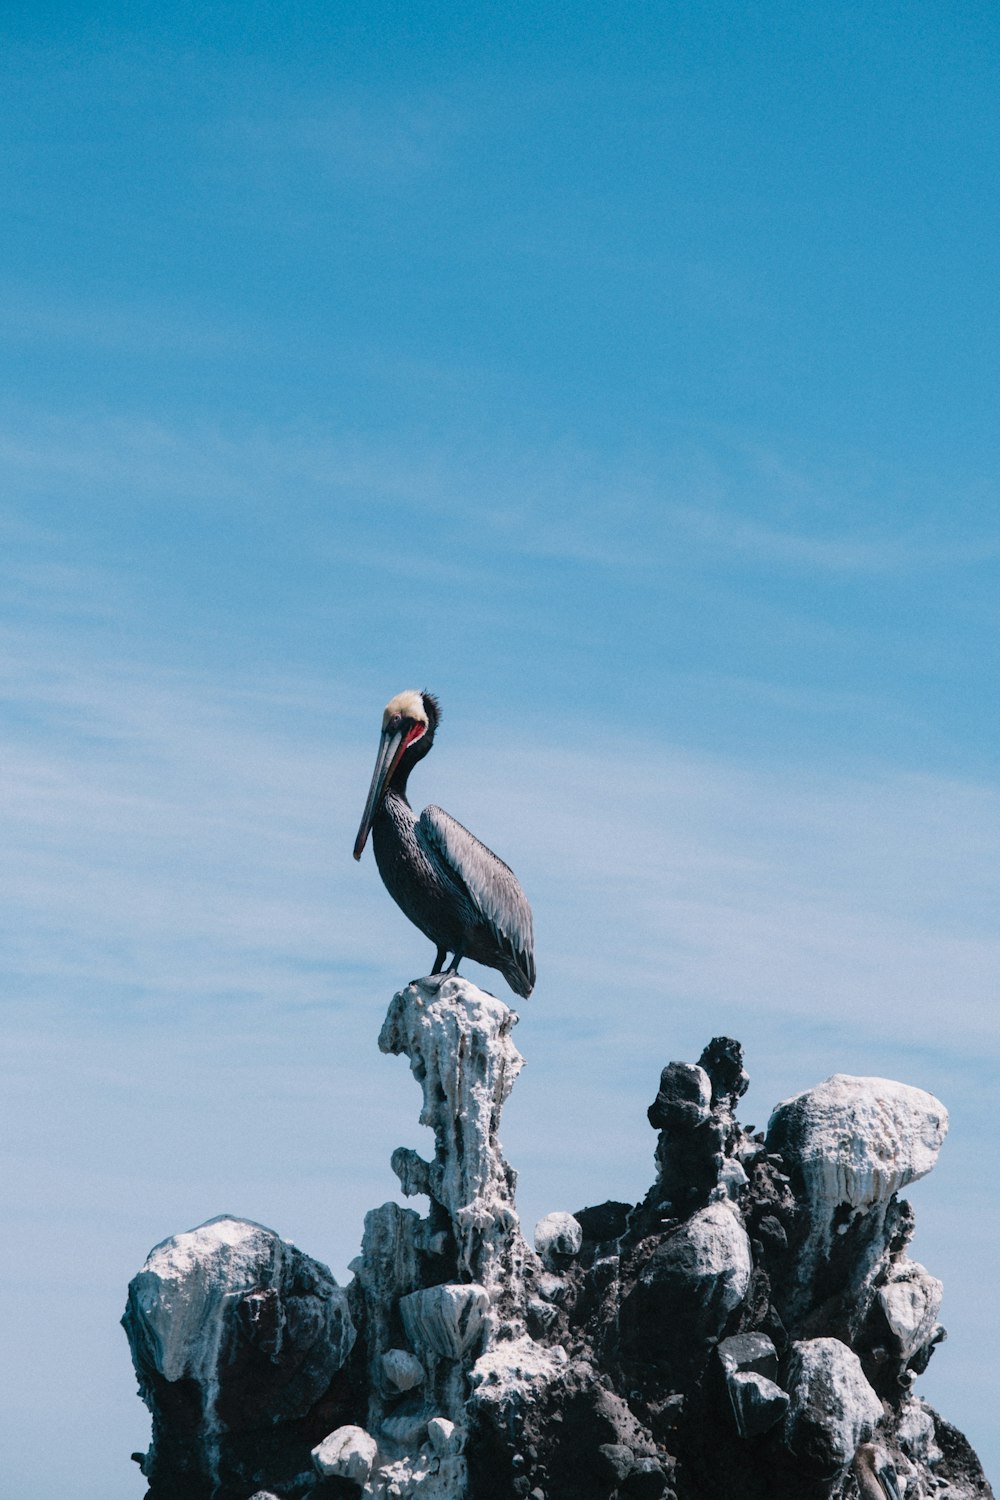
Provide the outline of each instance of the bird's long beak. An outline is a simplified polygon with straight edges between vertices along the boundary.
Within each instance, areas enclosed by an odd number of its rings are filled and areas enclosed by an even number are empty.
[[[895,1469],[890,1461],[877,1468],[876,1475],[882,1489],[888,1500],[901,1500],[899,1485]]]
[[[372,821],[386,789],[406,746],[407,738],[404,726],[400,726],[395,732],[383,731],[370,787],[353,852],[355,860],[360,860],[370,829]]]

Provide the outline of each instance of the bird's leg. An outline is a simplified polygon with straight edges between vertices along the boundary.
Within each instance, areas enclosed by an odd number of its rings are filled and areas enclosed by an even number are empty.
[[[447,972],[457,974],[459,964],[464,956],[464,951],[460,948],[455,951],[453,961],[449,966]]]
[[[439,946],[437,950],[432,971],[430,972],[435,975],[443,971],[447,950],[444,946]]]

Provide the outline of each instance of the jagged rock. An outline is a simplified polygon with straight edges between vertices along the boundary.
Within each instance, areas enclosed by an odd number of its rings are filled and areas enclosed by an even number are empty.
[[[745,1439],[754,1438],[770,1430],[786,1415],[790,1399],[788,1394],[775,1382],[756,1371],[735,1371],[729,1378],[727,1383],[732,1411],[739,1435]]]
[[[543,1272],[535,1278],[535,1286],[539,1297],[549,1302],[558,1304],[564,1300],[568,1292],[569,1285],[565,1277],[557,1275],[553,1273]]]
[[[435,1131],[433,1161],[401,1146],[391,1160],[405,1194],[429,1200],[425,1215],[389,1202],[368,1214],[350,1288],[257,1225],[225,1220],[171,1242],[153,1280],[136,1278],[126,1319],[154,1422],[154,1445],[139,1460],[156,1500],[328,1500],[573,1500],[847,1500],[891,1465],[910,1500],[940,1491],[958,1500],[990,1500],[991,1492],[966,1441],[908,1391],[939,1338],[940,1283],[906,1255],[914,1215],[897,1190],[933,1165],[946,1120],[937,1100],[900,1084],[838,1077],[778,1107],[766,1141],[734,1118],[748,1080],[737,1041],[714,1037],[696,1064],[668,1064],[649,1115],[658,1132],[656,1182],[642,1204],[609,1203],[539,1221],[536,1252],[522,1239],[514,1205],[515,1177],[498,1143],[500,1111],[522,1061],[510,1041],[514,1012],[455,975],[412,983],[394,997],[379,1041],[385,1051],[405,1053],[424,1093],[421,1120]]]
[[[724,1159],[719,1169],[717,1186],[713,1195],[717,1199],[729,1199],[736,1202],[749,1181],[746,1171],[736,1157],[729,1157]]]
[[[671,1360],[695,1355],[701,1343],[720,1336],[731,1313],[739,1306],[749,1287],[752,1265],[749,1240],[738,1213],[726,1203],[714,1203],[694,1214],[689,1220],[667,1233],[642,1265],[634,1287],[622,1305],[623,1334],[632,1348],[647,1357]]]
[[[778,1371],[778,1355],[772,1340],[762,1333],[752,1333],[726,1338],[718,1345],[717,1355],[724,1374],[730,1406],[739,1435],[746,1440],[770,1430],[784,1416],[789,1404],[789,1397],[776,1382]]]
[[[391,1388],[399,1392],[410,1391],[424,1382],[426,1375],[424,1367],[416,1356],[403,1349],[390,1349],[381,1355],[381,1365],[385,1383]]]
[[[956,1429],[936,1413],[932,1413],[935,1427],[935,1442],[940,1453],[934,1472],[942,1500],[977,1500],[982,1495],[992,1500],[992,1491],[983,1476],[978,1460],[967,1439]]]
[[[502,1275],[518,1224],[513,1205],[514,1175],[504,1160],[497,1137],[500,1112],[523,1062],[509,1034],[518,1017],[502,1002],[456,976],[446,975],[412,983],[394,996],[378,1041],[383,1052],[407,1055],[424,1095],[419,1122],[435,1130],[436,1152],[428,1173],[430,1195],[447,1213],[457,1238],[460,1272],[489,1286]]]
[[[892,1267],[889,1280],[879,1289],[878,1300],[887,1324],[897,1343],[901,1360],[906,1364],[941,1332],[937,1320],[943,1296],[943,1284],[918,1263],[904,1258]]]
[[[739,1043],[728,1037],[716,1037],[704,1048],[698,1065],[705,1070],[711,1081],[713,1108],[735,1109],[737,1102],[747,1091],[750,1081],[749,1075],[744,1066],[743,1051]]]
[[[417,1213],[389,1201],[365,1216],[361,1256],[351,1265],[356,1274],[356,1298],[360,1301],[365,1331],[365,1360],[369,1373],[367,1422],[372,1431],[378,1431],[386,1414],[388,1392],[384,1391],[382,1355],[402,1346],[406,1337],[400,1311],[400,1299],[420,1285],[421,1261],[418,1246],[420,1219]]]
[[[534,1247],[549,1271],[557,1271],[567,1259],[579,1253],[583,1240],[583,1230],[579,1222],[572,1214],[565,1212],[552,1212],[537,1222],[534,1233]]]
[[[318,1472],[325,1477],[341,1477],[362,1485],[366,1484],[377,1457],[377,1445],[373,1437],[361,1427],[347,1424],[330,1434],[313,1450],[312,1457]]]
[[[262,1225],[223,1215],[189,1232],[174,1236],[155,1247],[131,1283],[123,1324],[129,1339],[141,1392],[153,1416],[153,1440],[142,1466],[154,1493],[181,1490],[191,1498],[241,1483],[252,1471],[254,1443],[240,1437],[262,1423],[273,1426],[305,1417],[328,1389],[352,1350],[356,1334],[346,1295],[326,1268]],[[292,1432],[285,1460],[279,1459],[280,1434],[271,1439],[272,1463],[293,1467],[307,1456],[309,1443]]]
[[[910,1395],[901,1402],[896,1427],[896,1437],[902,1452],[919,1465],[929,1468],[935,1467],[943,1456],[936,1442],[934,1414],[918,1397]]]
[[[487,1404],[503,1409],[524,1405],[529,1401],[538,1398],[546,1386],[559,1377],[567,1362],[566,1351],[559,1346],[545,1348],[526,1335],[495,1344],[475,1362],[470,1378],[474,1394],[473,1402],[478,1409]]]
[[[427,1436],[427,1414],[424,1404],[420,1399],[403,1403],[395,1408],[392,1415],[383,1419],[379,1433],[397,1448],[408,1449],[418,1449]]]
[[[666,1488],[666,1475],[660,1464],[653,1458],[637,1458],[630,1472],[622,1484],[621,1488],[624,1495],[634,1500],[660,1500]]]
[[[810,1204],[819,1207],[846,1205],[857,1212],[883,1200],[933,1169],[947,1130],[948,1114],[941,1102],[923,1090],[889,1080],[839,1074],[775,1107],[765,1139],[768,1151],[777,1151],[801,1173]]]
[[[442,1456],[432,1452],[426,1444],[417,1454],[381,1464],[369,1487],[365,1492],[365,1500],[371,1495],[399,1500],[403,1497],[417,1497],[421,1500],[459,1500],[467,1493],[468,1479],[465,1459],[460,1456]]]
[[[712,1084],[707,1072],[701,1066],[672,1061],[662,1070],[658,1095],[647,1111],[650,1124],[657,1130],[694,1130],[710,1118],[712,1103]]]
[[[656,1443],[621,1397],[602,1383],[600,1372],[586,1360],[569,1360],[561,1346],[551,1347],[549,1361],[538,1348],[512,1350],[501,1344],[477,1363],[474,1378],[488,1366],[488,1375],[474,1392],[470,1407],[474,1419],[468,1453],[473,1462],[474,1494],[492,1500],[529,1492],[536,1482],[549,1500],[593,1500],[609,1494],[612,1482],[608,1471],[607,1448],[624,1448],[629,1455],[629,1476],[641,1460],[652,1460],[661,1467]]]
[[[580,1224],[583,1233],[584,1245],[603,1245],[621,1238],[627,1230],[629,1218],[635,1205],[618,1201],[609,1201],[596,1206],[577,1210],[573,1215]]]
[[[940,1102],[925,1091],[889,1080],[836,1074],[822,1084],[780,1104],[771,1115],[766,1138],[767,1152],[778,1153],[804,1201],[810,1229],[801,1247],[785,1307],[794,1322],[822,1295],[846,1289],[854,1316],[845,1320],[844,1331],[852,1337],[865,1318],[879,1272],[884,1267],[892,1228],[887,1226],[897,1191],[932,1170],[947,1130],[947,1112]]]
[[[772,1340],[762,1333],[749,1333],[729,1337],[721,1341],[717,1348],[717,1357],[727,1377],[738,1372],[752,1371],[772,1379],[776,1378],[778,1371],[778,1355]]]
[[[734,1153],[740,1136],[732,1115],[734,1104],[745,1085],[741,1046],[729,1038],[715,1038],[702,1057],[715,1071],[715,1081],[704,1066],[671,1061],[661,1073],[659,1092],[647,1111],[650,1124],[660,1132],[656,1150],[657,1180],[645,1204],[647,1221],[668,1215],[681,1219],[709,1201],[738,1197],[743,1170]]]
[[[411,1197],[432,1194],[432,1165],[411,1148],[399,1147],[393,1151],[391,1158],[391,1166],[399,1180],[404,1196]]]
[[[860,1443],[870,1437],[883,1416],[882,1404],[865,1378],[858,1356],[836,1338],[822,1338],[792,1343],[783,1383],[791,1399],[782,1429],[782,1443],[806,1471],[829,1476],[846,1470],[853,1460]]]
[[[526,1315],[529,1332],[545,1334],[556,1325],[559,1317],[559,1308],[551,1302],[544,1301],[539,1297],[531,1297],[526,1304]]]
[[[442,1456],[459,1455],[464,1449],[466,1438],[466,1431],[444,1417],[436,1417],[429,1420],[427,1424],[428,1437],[435,1452]]]
[[[130,1285],[125,1327],[145,1358],[167,1382],[190,1378],[203,1386],[219,1421],[227,1426],[224,1380],[237,1374],[232,1368],[245,1344],[261,1352],[274,1370],[275,1391],[269,1394],[269,1413],[284,1416],[301,1416],[345,1361],[356,1338],[346,1296],[327,1269],[262,1225],[221,1215],[190,1232],[172,1237],[155,1247]]]
[[[485,1317],[490,1305],[489,1295],[483,1286],[470,1284],[443,1284],[416,1291],[400,1300],[400,1309],[404,1326],[412,1343],[433,1350],[438,1356],[458,1361],[481,1337]]]
[[[413,983],[393,997],[379,1041],[383,1051],[406,1054],[424,1095],[420,1121],[435,1130],[435,1154],[431,1163],[403,1146],[393,1153],[392,1164],[407,1195],[427,1194],[431,1204],[427,1218],[389,1204],[366,1219],[365,1238],[357,1269],[366,1315],[366,1358],[370,1373],[368,1426],[387,1446],[370,1483],[378,1491],[432,1500],[439,1492],[454,1500],[464,1492],[467,1472],[460,1439],[442,1449],[442,1422],[464,1435],[470,1368],[491,1337],[523,1333],[528,1315],[523,1288],[523,1268],[540,1269],[521,1235],[513,1201],[514,1175],[503,1159],[496,1132],[501,1108],[522,1062],[509,1036],[517,1016],[500,1001],[453,975]],[[394,1385],[391,1374],[411,1369],[391,1353],[404,1343],[426,1374],[417,1388]]]
[[[759,1219],[755,1228],[756,1234],[764,1246],[774,1255],[781,1255],[788,1249],[788,1239],[786,1230],[781,1221],[771,1214],[764,1214]]]
[[[618,1443],[600,1444],[597,1450],[599,1458],[599,1468],[612,1482],[616,1488],[621,1485],[631,1472],[635,1462],[635,1456],[628,1446]]]

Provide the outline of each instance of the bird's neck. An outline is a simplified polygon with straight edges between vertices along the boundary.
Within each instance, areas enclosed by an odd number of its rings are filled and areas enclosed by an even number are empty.
[[[414,815],[406,794],[406,776],[400,781],[395,778],[387,790],[380,808],[390,819],[395,814],[400,814],[408,821],[413,821]]]
[[[410,772],[429,752],[433,744],[434,730],[429,728],[421,738],[407,746],[393,774],[389,789],[389,795],[395,790],[402,802],[408,806],[407,787]]]
[[[386,800],[395,797],[408,805],[407,786],[410,768],[401,764],[394,775],[386,793]]]
[[[372,836],[376,860],[381,870],[386,859],[392,862],[401,843],[406,844],[410,842],[417,819],[409,803],[394,781],[383,798],[372,823]]]
[[[408,777],[416,762],[406,753],[402,758],[393,776],[387,793],[387,797],[395,793],[403,802],[408,804],[407,791]]]

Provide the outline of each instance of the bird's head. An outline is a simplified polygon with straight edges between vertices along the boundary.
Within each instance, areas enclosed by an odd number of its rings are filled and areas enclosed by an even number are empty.
[[[896,1469],[889,1455],[872,1441],[860,1445],[854,1459],[853,1468],[862,1500],[902,1500]]]
[[[376,812],[393,778],[404,782],[412,766],[429,751],[441,715],[439,704],[432,694],[408,689],[398,694],[387,704],[383,714],[381,737],[372,780],[354,848],[354,859],[360,859]]]

